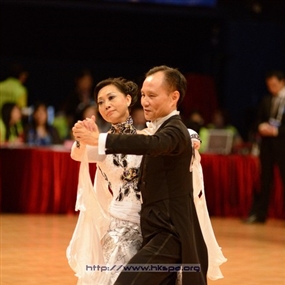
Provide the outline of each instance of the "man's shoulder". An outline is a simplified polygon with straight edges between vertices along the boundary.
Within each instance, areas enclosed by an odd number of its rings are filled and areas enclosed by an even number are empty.
[[[171,117],[163,123],[160,129],[172,128],[173,130],[174,131],[181,134],[184,137],[190,138],[188,130],[186,126],[183,122],[181,117],[179,116],[181,115],[175,115]]]
[[[22,84],[21,83],[18,79],[11,77],[8,78],[0,82],[1,92],[5,92],[7,89],[9,93],[12,90],[21,93],[26,92],[27,90],[27,88]]]
[[[174,115],[168,118],[164,123],[177,123],[182,122],[181,116],[177,114],[178,115]]]
[[[183,128],[186,132],[187,130],[187,128],[185,124],[184,124],[180,115],[176,115],[172,116],[165,121],[162,125],[163,126],[170,126],[168,125],[179,126],[182,130]]]

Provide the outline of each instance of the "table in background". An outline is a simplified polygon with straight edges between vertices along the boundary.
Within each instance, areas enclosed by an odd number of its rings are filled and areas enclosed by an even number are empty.
[[[26,148],[0,148],[0,167],[1,179],[0,183],[1,197],[1,212],[34,213],[74,213],[78,179],[79,163],[70,158],[70,151],[62,147],[46,148]],[[210,154],[203,154],[201,162],[204,174],[204,180],[207,203],[210,215],[217,216],[237,216],[242,217],[247,215],[252,201],[253,193],[259,189],[259,162],[258,158],[253,156],[231,155],[227,156]],[[281,182],[279,174],[276,168],[275,175],[275,184],[269,211],[269,217],[282,218],[283,200],[283,194]],[[96,169],[96,164],[90,164],[90,173],[93,179]]]

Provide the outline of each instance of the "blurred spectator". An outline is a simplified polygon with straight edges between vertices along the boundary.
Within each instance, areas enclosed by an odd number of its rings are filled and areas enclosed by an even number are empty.
[[[100,132],[106,132],[110,129],[111,125],[111,124],[105,121],[102,117],[98,111],[98,109],[94,102],[93,104],[86,105],[81,111],[81,112],[79,115],[79,120],[83,120],[87,118],[91,118],[92,115],[94,115],[96,119],[96,123],[98,126]]]
[[[66,140],[70,139],[70,128],[68,125],[67,119],[64,112],[60,111],[55,115],[55,117],[53,122],[53,126],[56,128],[61,140],[63,141]]]
[[[7,102],[13,102],[17,104],[20,109],[27,107],[28,93],[26,88],[24,85],[28,77],[28,73],[21,64],[15,63],[10,66],[10,70],[9,71],[8,76],[5,80],[0,82],[0,110],[2,106],[2,105]]]
[[[220,129],[226,130],[231,134],[233,135],[233,143],[232,147],[233,151],[238,148],[243,144],[243,140],[239,132],[235,126],[230,123],[229,115],[227,111],[222,109],[216,109],[213,114],[212,116],[212,120],[209,124],[204,127],[201,128],[199,134],[202,141],[201,147],[200,148],[200,152],[204,152],[205,150],[205,146],[207,145],[208,137],[208,131],[212,129]]]
[[[268,73],[265,78],[266,84],[269,94],[263,98],[258,109],[256,127],[256,132],[258,133],[260,140],[260,149],[259,156],[261,168],[261,178],[260,182],[261,186],[260,192],[255,194],[251,209],[249,215],[245,221],[245,223],[252,224],[265,222],[267,218],[268,210],[270,199],[271,190],[273,190],[274,178],[274,170],[275,166],[278,166],[284,190],[285,184],[285,75],[282,71],[276,70]]]
[[[48,107],[44,102],[39,102],[35,104],[30,123],[25,127],[25,142],[30,145],[39,146],[46,146],[56,144],[61,144],[62,142],[58,133],[57,129],[50,124],[48,120]]]
[[[133,121],[134,126],[139,130],[146,128],[146,120],[144,115],[144,111],[142,107],[141,106],[137,106],[133,108],[132,107],[131,114]]]
[[[66,117],[69,130],[72,128],[75,123],[79,118],[81,113],[85,106],[94,103],[93,92],[93,77],[91,71],[87,69],[81,71],[79,75],[75,79],[75,85],[74,89],[71,93],[66,99],[64,103],[63,110]]]
[[[12,102],[8,102],[4,103],[1,110],[0,127],[0,143],[3,144],[19,144],[23,143],[23,131],[22,120],[21,122],[22,116],[21,111],[19,107],[16,103]]]
[[[185,125],[189,128],[199,133],[201,128],[204,126],[204,119],[201,112],[198,110],[195,110],[191,111],[188,117],[185,121]]]

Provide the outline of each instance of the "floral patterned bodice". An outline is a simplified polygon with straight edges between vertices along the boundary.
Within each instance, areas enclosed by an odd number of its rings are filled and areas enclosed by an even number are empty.
[[[111,154],[107,155],[105,160],[97,163],[97,166],[104,178],[108,184],[108,190],[112,193],[113,197],[116,201],[127,201],[131,202],[140,203],[141,194],[137,187],[139,171],[142,156],[133,155],[115,154]]]
[[[113,200],[120,201],[136,203],[141,204],[141,196],[140,192],[137,187],[139,174],[139,170],[142,156],[125,154],[109,154],[104,161],[97,162],[97,166],[103,176],[105,180],[108,185],[109,190],[113,196]],[[110,133],[136,134],[136,130],[133,124],[132,118],[130,116],[125,123],[118,124],[111,127]]]

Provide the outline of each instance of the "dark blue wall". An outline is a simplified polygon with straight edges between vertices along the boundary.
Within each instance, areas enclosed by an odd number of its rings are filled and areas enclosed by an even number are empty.
[[[230,21],[227,25],[227,35],[226,48],[227,58],[225,65],[223,92],[224,106],[231,111],[231,116],[235,125],[243,132],[243,135],[247,135],[247,128],[253,123],[255,116],[256,108],[262,97],[266,94],[265,77],[266,72],[272,69],[280,69],[285,71],[285,27],[279,24],[265,21],[258,22],[250,20],[244,21]]]

